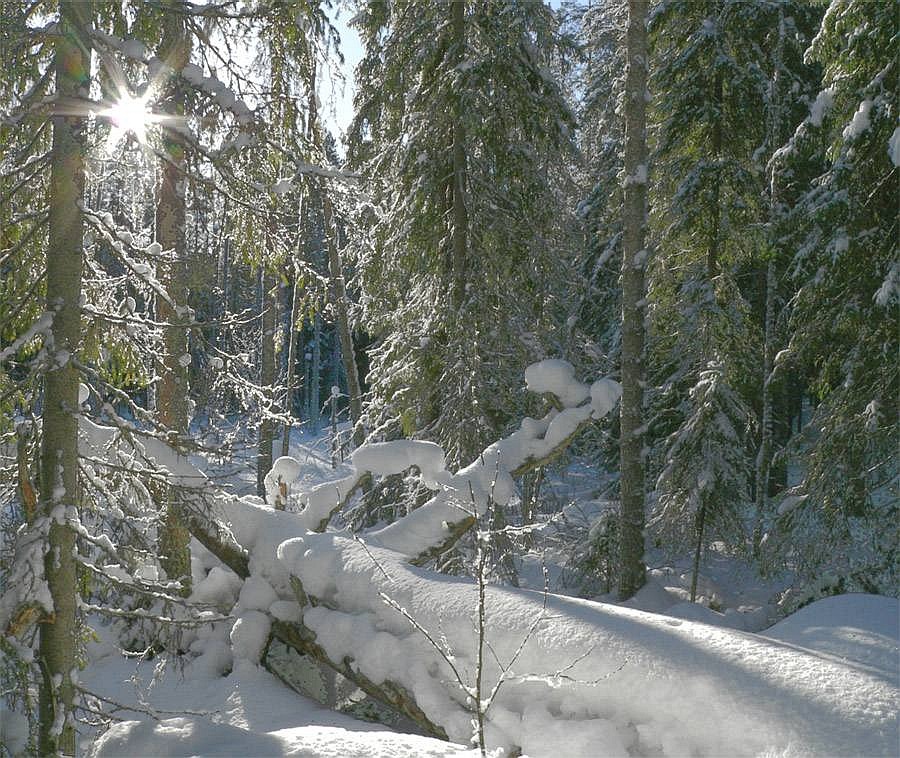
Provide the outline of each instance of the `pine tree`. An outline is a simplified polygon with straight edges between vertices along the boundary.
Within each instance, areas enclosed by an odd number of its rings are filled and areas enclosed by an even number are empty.
[[[579,325],[590,341],[586,346],[587,352],[593,355],[601,373],[610,373],[619,364],[621,345],[621,306],[619,280],[621,268],[622,220],[622,178],[624,147],[624,132],[621,106],[623,99],[625,60],[625,25],[628,6],[614,0],[589,5],[580,16],[579,39],[582,47],[583,70],[579,84],[582,91],[579,114],[579,147],[583,157],[587,192],[577,208],[587,236],[586,253],[583,257],[582,272],[587,284],[579,312]]]
[[[773,463],[790,433],[786,399],[788,387],[798,384],[796,376],[783,365],[776,368],[774,358],[785,346],[785,323],[788,303],[794,294],[786,274],[790,244],[785,237],[785,220],[789,209],[796,204],[800,190],[799,176],[786,165],[784,144],[790,132],[806,115],[811,94],[815,92],[819,81],[817,67],[804,62],[803,55],[820,21],[821,13],[817,7],[791,0],[784,0],[775,6],[775,16],[764,41],[766,50],[770,51],[769,83],[766,95],[765,178],[763,201],[760,208],[764,233],[757,269],[760,295],[756,306],[762,325],[762,369],[759,392],[759,442],[755,461],[754,488],[755,506],[752,547],[755,558],[761,559],[760,544],[765,525],[771,522],[770,494],[784,486],[773,474]]]

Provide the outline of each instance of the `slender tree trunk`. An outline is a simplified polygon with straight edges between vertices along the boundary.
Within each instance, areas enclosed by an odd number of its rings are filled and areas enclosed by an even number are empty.
[[[625,171],[623,256],[622,366],[621,372],[623,392],[620,409],[620,436],[621,498],[619,598],[630,598],[645,582],[644,548],[645,490],[643,452],[643,387],[645,382],[644,359],[644,331],[647,201],[646,93],[647,89],[647,0],[629,0],[625,117]]]
[[[307,232],[308,204],[301,194],[298,210],[298,236],[293,267],[294,274],[289,321],[287,331],[287,343],[288,349],[285,385],[285,406],[284,411],[288,416],[293,416],[294,406],[294,394],[296,371],[296,352],[299,333],[297,324],[299,317],[300,287],[300,277],[299,264],[305,253],[303,241],[304,236]],[[283,428],[282,445],[282,455],[286,457],[289,453],[291,425],[286,423]]]
[[[162,358],[163,368],[158,386],[157,407],[159,423],[168,430],[175,440],[188,434],[189,400],[188,368],[190,360],[184,314],[187,300],[186,237],[186,172],[184,141],[175,129],[166,129],[163,138],[165,157],[160,166],[160,181],[156,217],[157,240],[169,258],[159,267],[159,280],[171,300],[157,299],[157,318],[166,325],[163,330],[164,350]],[[164,511],[159,538],[160,563],[169,580],[180,579],[182,595],[190,594],[190,573],[189,533],[181,514],[174,488],[161,483],[158,488]],[[172,68],[179,70],[188,63],[190,55],[190,40],[180,14],[168,12],[159,54]],[[167,82],[164,103],[165,112],[176,117],[183,116],[185,109],[185,93],[176,76]]]
[[[700,506],[696,516],[696,531],[697,539],[692,569],[692,575],[690,591],[690,602],[695,602],[696,598],[699,569],[703,543],[705,527],[706,508],[705,503]]]
[[[362,392],[356,364],[355,353],[349,321],[348,300],[340,252],[337,247],[336,240],[337,231],[334,225],[331,200],[323,190],[323,212],[328,253],[332,301],[335,308],[336,322],[340,344],[342,361],[348,389],[350,414],[353,429],[352,440],[355,448],[363,444],[366,434],[361,424],[362,408]]]
[[[352,440],[355,447],[362,445],[366,436],[361,424],[362,408],[362,394],[350,327],[348,299],[341,255],[337,243],[337,230],[333,216],[333,209],[330,197],[323,183],[319,181],[318,186],[322,199],[324,233],[328,255],[332,303],[335,310],[335,319],[340,341],[343,367],[347,383],[351,419],[353,426]],[[316,74],[313,66],[309,89],[309,107],[310,129],[315,145],[321,150],[323,145],[317,119],[316,92]]]
[[[41,626],[39,652],[42,675],[39,696],[39,750],[41,755],[75,755],[75,734],[72,719],[74,684],[77,592],[74,532],[68,524],[69,508],[77,513],[78,493],[77,415],[80,376],[74,362],[81,334],[80,302],[83,265],[83,223],[78,205],[83,197],[85,176],[85,147],[82,117],[54,115],[50,194],[49,243],[46,259],[46,309],[55,315],[46,348],[52,357],[44,381],[40,490],[41,509],[50,522],[44,572],[55,611]],[[63,103],[88,95],[90,71],[90,38],[86,32],[92,12],[91,2],[60,0],[60,21],[54,61],[58,99]]]
[[[465,130],[463,122],[463,108],[461,100],[461,93],[456,93],[453,103],[452,156],[452,257],[450,268],[452,275],[452,304],[455,312],[461,308],[465,296],[467,272],[466,267],[468,255],[468,213],[466,202],[467,159],[465,148]],[[457,62],[462,63],[465,50],[465,22],[466,4],[465,0],[452,0],[451,7],[452,38]]]
[[[774,71],[770,93],[770,118],[768,127],[769,159],[769,216],[768,221],[769,257],[765,271],[765,310],[763,367],[761,399],[762,405],[760,440],[755,469],[755,513],[752,546],[753,557],[759,559],[762,538],[763,522],[768,509],[768,495],[774,433],[772,378],[774,349],[775,305],[777,294],[775,259],[776,247],[775,230],[780,212],[777,191],[777,171],[774,152],[781,143],[782,117],[780,85],[784,43],[786,33],[783,7],[779,6],[778,29],[778,39],[775,52]]]
[[[715,80],[713,98],[716,105],[716,112],[710,145],[712,158],[716,165],[716,173],[713,187],[711,203],[712,218],[711,229],[707,252],[707,274],[711,287],[713,278],[719,273],[719,258],[721,243],[721,220],[720,197],[721,171],[721,158],[723,138],[722,128],[723,118],[723,78],[721,72],[718,72]]]
[[[295,265],[291,301],[291,306],[287,331],[287,362],[285,378],[285,394],[284,413],[290,417],[294,416],[294,383],[296,371],[296,351],[297,337],[296,320],[299,314],[299,273]],[[285,423],[283,427],[281,455],[285,456],[289,455],[291,423]]]
[[[321,341],[322,329],[321,317],[317,312],[313,318],[313,334],[310,397],[311,410],[310,419],[311,431],[316,437],[320,431],[321,413],[320,384],[321,362]]]
[[[263,269],[260,274],[262,291],[261,296],[262,309],[261,320],[260,373],[260,385],[263,391],[272,390],[275,380],[276,369],[275,350],[275,334],[277,327],[277,301],[278,285],[274,278]],[[275,423],[267,414],[272,409],[267,409],[259,423],[257,462],[257,495],[265,499],[265,476],[271,470],[273,461],[272,453],[275,436]]]
[[[773,363],[774,323],[774,302],[776,297],[775,264],[770,258],[766,267],[766,291],[763,361],[762,408],[760,444],[756,460],[755,481],[755,507],[754,528],[752,538],[752,549],[754,558],[759,558],[762,535],[763,520],[767,510],[769,473],[771,468],[773,435],[774,427],[772,390],[771,383]]]

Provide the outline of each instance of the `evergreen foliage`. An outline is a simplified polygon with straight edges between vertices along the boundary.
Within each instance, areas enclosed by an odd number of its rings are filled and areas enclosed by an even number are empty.
[[[367,179],[371,198],[366,245],[356,254],[363,324],[380,340],[372,352],[367,420],[376,438],[419,435],[442,443],[454,464],[472,457],[511,420],[519,400],[505,391],[524,367],[552,343],[553,315],[560,307],[556,276],[560,268],[555,242],[563,214],[549,177],[568,148],[573,116],[546,67],[553,49],[561,44],[552,13],[539,3],[463,2],[462,25],[455,29],[451,11],[458,3],[370,2],[358,17],[367,52],[358,72],[357,114],[351,132],[351,158]],[[454,165],[454,141],[462,150],[463,166]],[[463,185],[454,196],[454,176],[462,176]],[[462,259],[453,243],[463,239]]]

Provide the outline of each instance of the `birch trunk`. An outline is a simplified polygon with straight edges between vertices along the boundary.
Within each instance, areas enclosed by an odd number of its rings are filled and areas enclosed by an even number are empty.
[[[643,452],[643,387],[645,382],[644,359],[645,328],[644,323],[647,203],[646,196],[647,156],[646,137],[647,47],[647,0],[629,0],[625,117],[625,159],[624,224],[622,278],[623,285],[622,340],[622,396],[620,414],[621,517],[620,536],[619,598],[630,598],[645,582],[644,550],[645,490]]]
[[[318,312],[314,314],[313,321],[312,365],[311,370],[310,399],[311,411],[309,419],[311,431],[314,436],[318,435],[320,429],[321,417],[320,383],[321,363],[321,348],[322,326],[321,317]]]
[[[177,438],[187,435],[189,421],[188,344],[183,307],[187,301],[185,224],[186,220],[185,198],[186,176],[185,150],[183,140],[175,129],[166,129],[163,138],[164,158],[161,162],[156,217],[157,240],[167,256],[158,273],[160,283],[172,301],[157,300],[157,317],[165,326],[163,332],[164,346],[161,377],[157,389],[157,410],[159,423]],[[183,519],[174,489],[170,486],[160,485],[158,494],[163,510],[163,519],[159,537],[160,564],[170,580],[181,580],[181,595],[190,595],[190,578],[189,533]],[[187,64],[190,56],[190,41],[180,14],[168,12],[159,55],[178,71]],[[185,93],[176,76],[167,81],[163,104],[165,112],[176,118],[183,116],[185,109]]]
[[[298,210],[298,236],[293,265],[293,283],[291,299],[291,307],[287,332],[287,364],[285,382],[285,405],[284,412],[292,418],[294,414],[294,399],[297,355],[297,344],[299,336],[298,326],[300,302],[300,262],[306,253],[303,238],[307,231],[307,221],[309,204],[301,194]],[[282,442],[282,456],[288,456],[290,448],[290,438],[291,424],[286,423],[283,427]]]
[[[84,117],[54,115],[50,189],[49,240],[46,261],[46,309],[55,316],[46,346],[51,357],[44,381],[40,490],[41,510],[50,523],[44,570],[55,612],[40,625],[39,657],[42,674],[39,695],[39,751],[41,755],[75,755],[75,735],[72,717],[74,686],[71,676],[76,666],[75,655],[77,594],[74,532],[61,516],[78,505],[77,408],[80,376],[74,362],[81,334],[80,301],[83,265],[83,223],[78,204],[84,194],[85,162]],[[90,38],[86,32],[92,12],[92,3],[81,0],[60,0],[60,28],[56,40],[54,63],[58,99],[63,105],[88,96],[90,69]]]

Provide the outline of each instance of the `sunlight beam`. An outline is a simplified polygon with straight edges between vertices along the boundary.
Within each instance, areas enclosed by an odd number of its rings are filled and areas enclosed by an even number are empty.
[[[116,146],[122,139],[130,133],[134,135],[140,145],[145,145],[147,140],[147,125],[153,116],[147,108],[147,97],[134,97],[128,94],[124,94],[109,108],[102,113],[110,120],[112,128],[106,145],[111,148]]]

